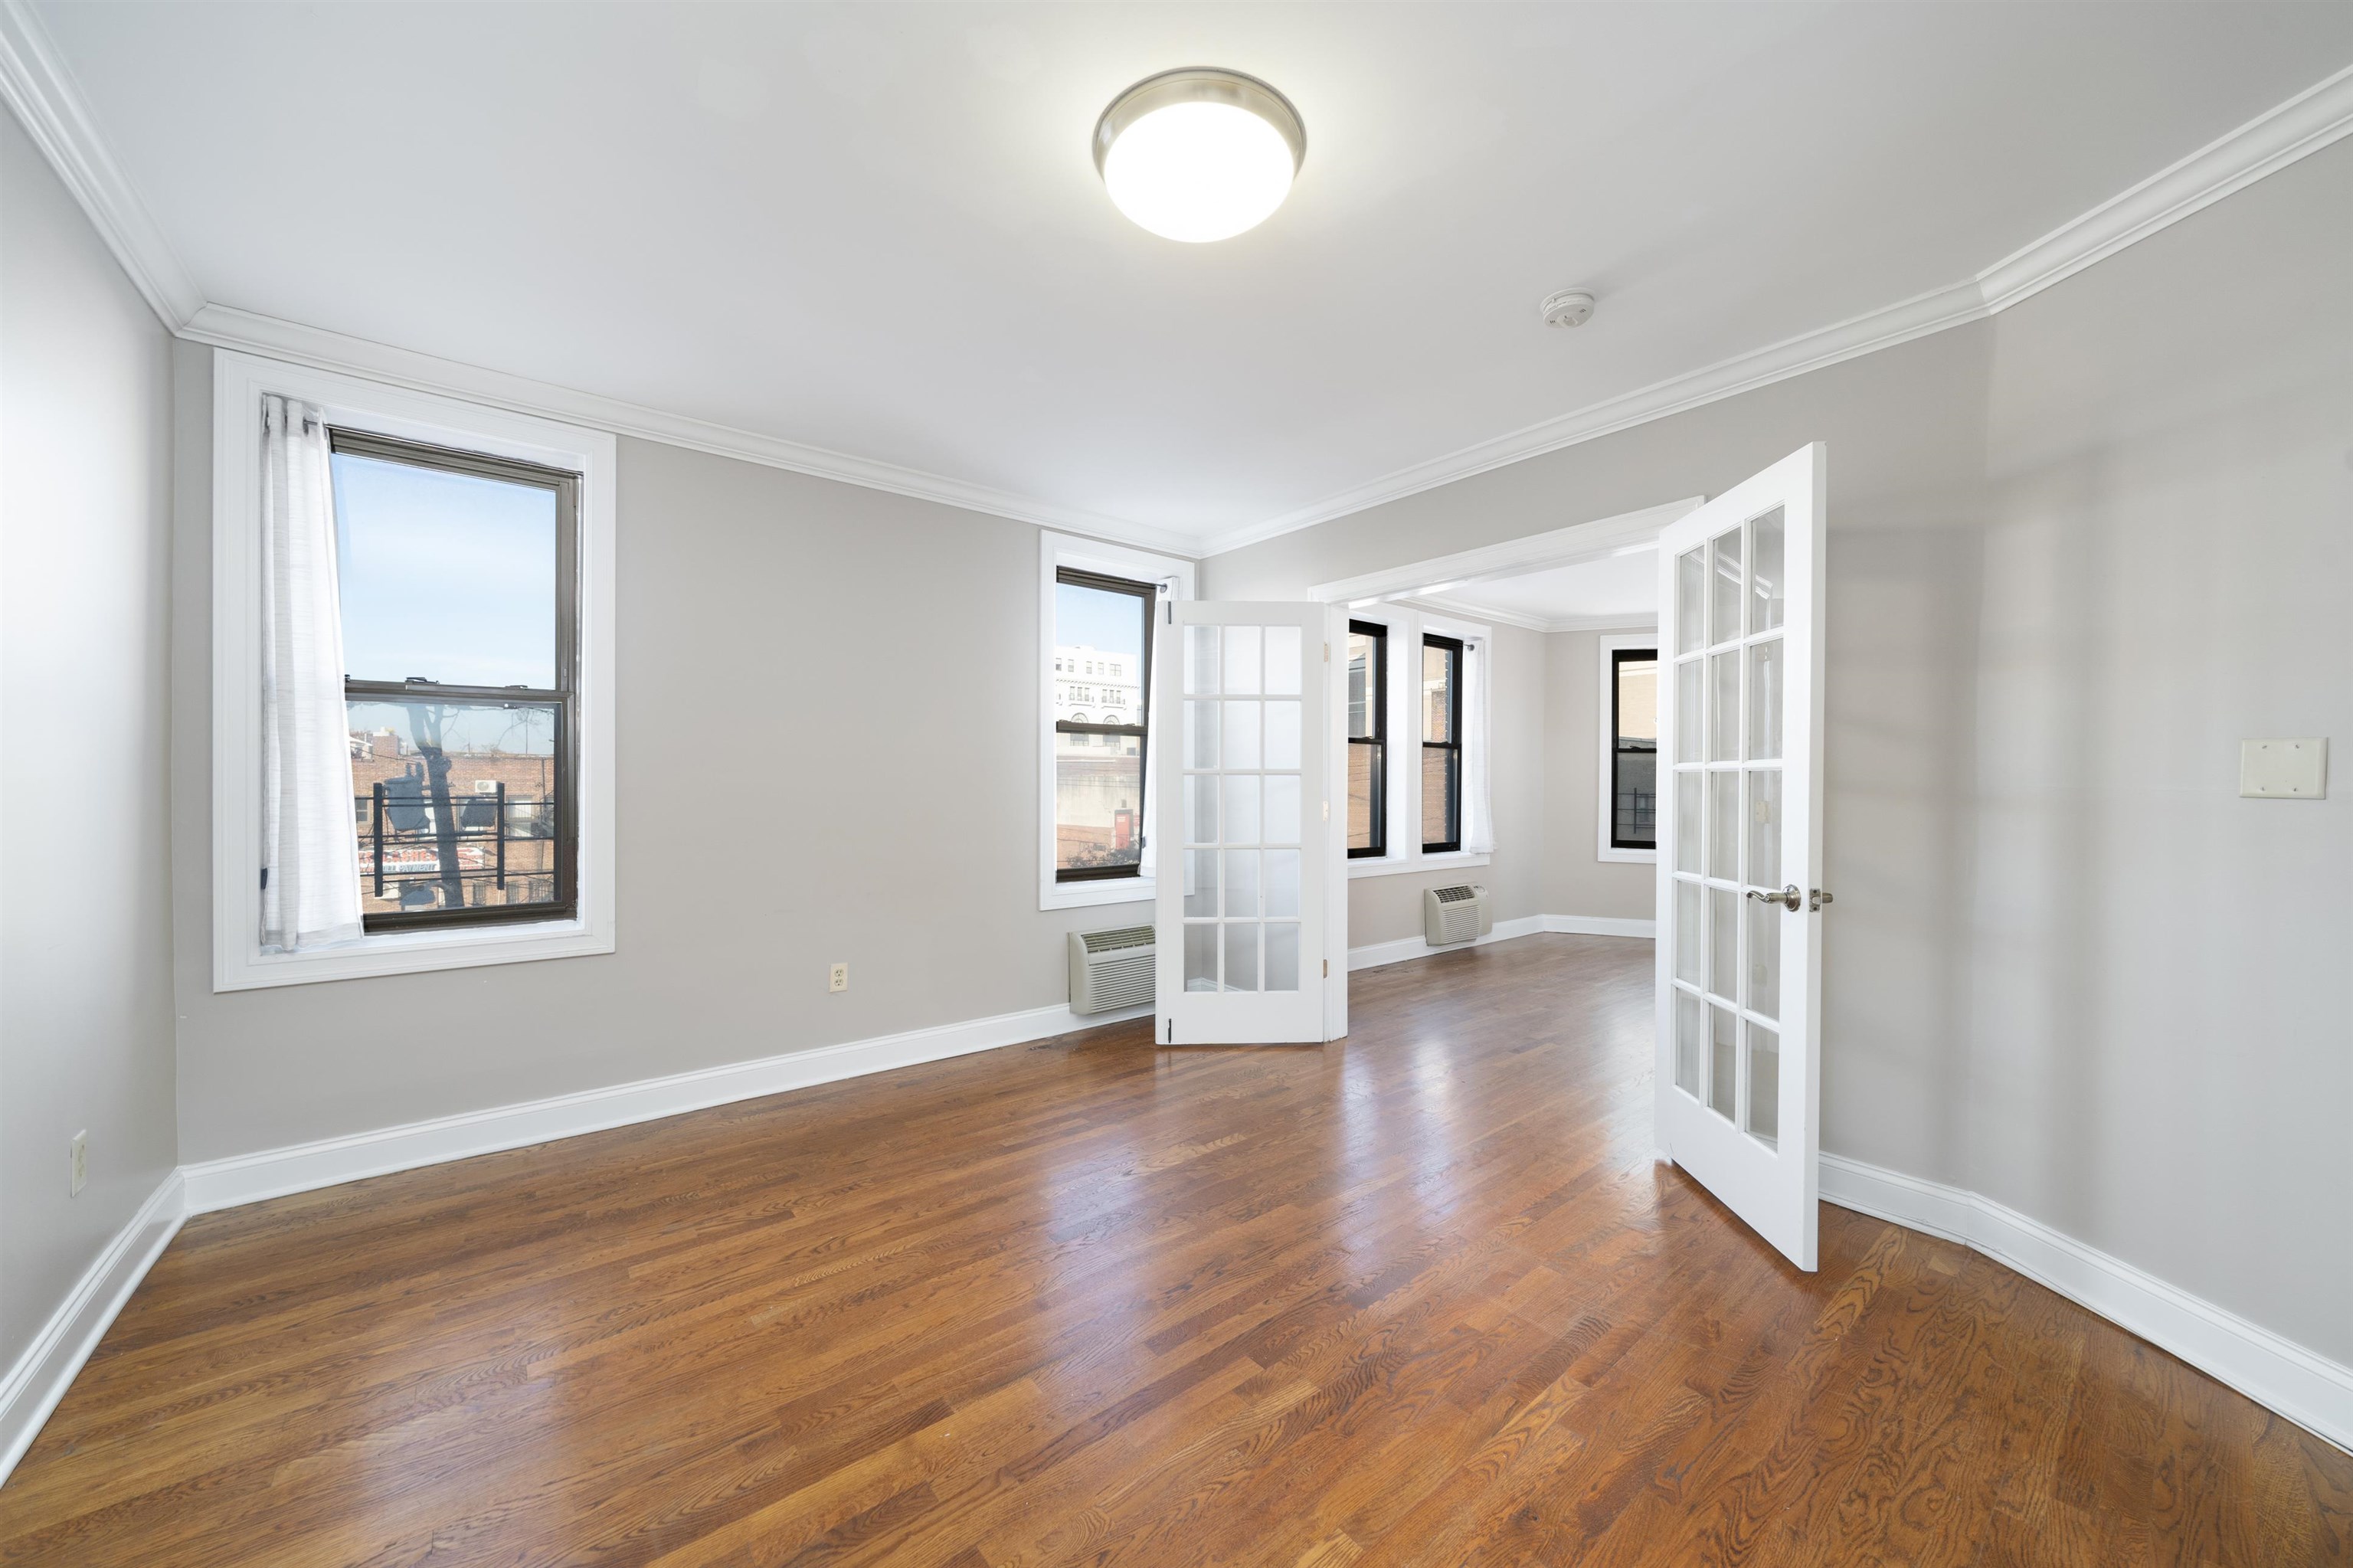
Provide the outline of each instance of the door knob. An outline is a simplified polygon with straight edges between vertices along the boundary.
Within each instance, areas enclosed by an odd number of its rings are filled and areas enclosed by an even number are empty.
[[[1765,903],[1782,906],[1791,912],[1797,912],[1802,906],[1804,901],[1799,888],[1792,884],[1778,894],[1754,889],[1747,890],[1746,897]]]

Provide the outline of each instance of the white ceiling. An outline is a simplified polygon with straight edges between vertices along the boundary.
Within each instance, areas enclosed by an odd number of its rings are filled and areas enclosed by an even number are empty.
[[[1658,558],[1655,549],[1633,548],[1622,554],[1596,560],[1528,572],[1518,576],[1445,587],[1436,595],[1448,608],[1473,610],[1524,625],[1548,630],[1570,626],[1633,625],[1656,619],[1658,601]]]
[[[2353,59],[2353,6],[2337,5],[784,5],[178,4],[39,6],[103,138],[206,300],[1011,493],[1039,504],[1206,536],[1307,508],[1386,474],[1969,277]],[[1206,248],[1157,240],[1113,209],[1091,164],[1087,136],[1104,102],[1144,74],[1198,62],[1234,66],[1275,82],[1302,110],[1310,149],[1293,198],[1259,230]],[[1571,333],[1540,325],[1537,301],[1573,282],[1600,294],[1596,320]]]

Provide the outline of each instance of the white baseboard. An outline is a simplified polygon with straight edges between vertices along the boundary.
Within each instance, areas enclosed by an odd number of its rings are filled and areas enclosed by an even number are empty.
[[[186,1212],[182,1177],[176,1171],[164,1180],[131,1220],[97,1257],[0,1382],[0,1483],[5,1481],[145,1275],[183,1224]]]
[[[1655,939],[1655,920],[1651,918],[1633,918],[1547,915],[1543,917],[1543,930],[1551,933],[1584,935]]]
[[[1493,944],[1543,931],[1545,916],[1535,916],[1496,922],[1492,932],[1467,944],[1460,943],[1433,948],[1419,936],[1351,948],[1348,955],[1348,969],[1352,971],[1450,952],[1464,950],[1468,947]]]
[[[2353,1451],[2353,1370],[1980,1194],[1824,1152],[1820,1157],[1820,1196],[1826,1202],[1968,1245],[2147,1340],[2339,1447]]]
[[[187,1213],[200,1213],[418,1167],[495,1152],[870,1074],[1068,1033],[1148,1014],[1148,1006],[1087,1015],[1056,1005],[723,1065],[185,1166]]]

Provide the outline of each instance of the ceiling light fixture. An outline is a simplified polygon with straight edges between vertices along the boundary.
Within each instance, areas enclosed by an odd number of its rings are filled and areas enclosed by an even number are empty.
[[[1116,97],[1099,120],[1093,137],[1093,157],[1112,200],[1128,218],[1157,236],[1193,244],[1225,239],[1257,226],[1282,205],[1304,159],[1304,127],[1293,105],[1271,85],[1239,72],[1208,68],[1185,68],[1145,78]]]

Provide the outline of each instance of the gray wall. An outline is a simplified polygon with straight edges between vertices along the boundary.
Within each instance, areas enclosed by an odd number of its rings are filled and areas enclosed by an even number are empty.
[[[87,1268],[176,1164],[166,820],[169,338],[14,118],[0,112],[0,1368],[13,1362]],[[79,1197],[69,1196],[69,1140],[88,1131],[90,1181]]]
[[[2339,143],[1994,318],[1440,488],[1205,562],[1208,581],[1291,589],[1726,487],[1811,439],[1830,442],[1827,877],[1840,902],[1825,919],[1824,1147],[1988,1194],[2339,1360],[2353,1360],[2353,1183],[2340,1152],[2353,1093],[2353,1026],[2336,994],[2353,942],[2353,143]],[[2241,737],[2331,735],[2341,771],[2327,802],[2254,802],[2235,798]]]
[[[175,784],[181,1131],[185,1159],[200,1160],[732,1062],[1062,1002],[1068,994],[1061,933],[1149,916],[1141,904],[1039,913],[1037,905],[1038,530],[1031,526],[656,443],[624,439],[618,460],[617,952],[604,956],[215,995],[209,984],[208,718],[209,350],[179,345]],[[849,961],[851,990],[828,994],[827,964]]]
[[[1601,861],[1599,857],[1599,767],[1607,715],[1599,695],[1599,631],[1554,632],[1544,637],[1547,688],[1544,728],[1542,885],[1545,912],[1559,915],[1651,920],[1656,913],[1653,870],[1650,864]]]

